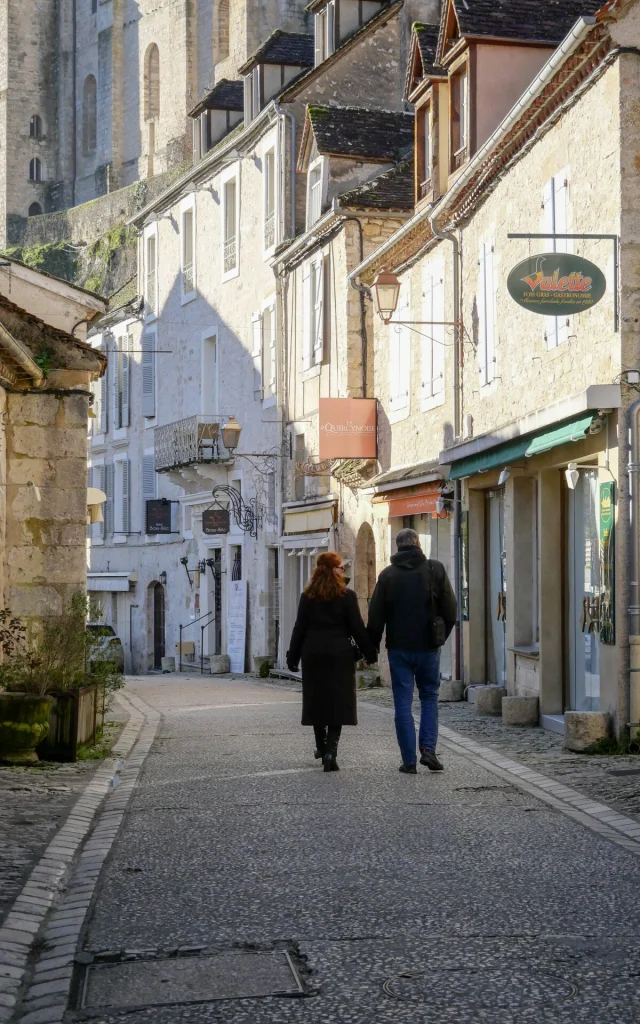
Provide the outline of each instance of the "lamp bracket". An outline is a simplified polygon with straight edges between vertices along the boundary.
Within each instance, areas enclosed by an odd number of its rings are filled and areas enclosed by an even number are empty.
[[[213,487],[212,495],[214,500],[213,504],[220,508],[226,508],[216,496],[221,493],[228,496],[236,524],[245,532],[257,540],[258,530],[262,525],[266,512],[265,507],[254,497],[247,504],[238,489],[229,485],[219,484]]]

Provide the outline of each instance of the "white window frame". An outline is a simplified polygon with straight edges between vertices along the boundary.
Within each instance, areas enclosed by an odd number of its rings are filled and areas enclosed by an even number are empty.
[[[430,325],[429,321],[445,321],[445,289],[444,264],[441,260],[426,265],[423,272],[423,314],[422,318],[425,322],[421,329],[421,412],[443,405],[445,400],[445,390],[444,386],[446,341],[445,326],[440,323]]]
[[[202,415],[215,415],[219,413],[220,341],[218,326],[205,329],[201,334],[201,384],[200,407]],[[204,354],[208,351],[206,343],[214,342],[214,360],[213,387],[211,392],[208,388],[209,374],[209,358]]]
[[[183,305],[193,300],[197,295],[196,272],[196,230],[197,224],[195,194],[180,202],[180,247],[181,269],[181,304]],[[190,212],[192,220],[192,240],[191,263],[189,264],[185,250],[186,235],[185,228],[186,217]]]
[[[324,304],[325,282],[325,264],[324,253],[320,252],[302,266],[302,289],[303,293],[302,370],[305,380],[320,373],[321,367],[324,360],[324,337],[325,315]]]
[[[114,456],[113,465],[113,544],[127,543],[128,535],[131,531],[131,484],[132,478],[131,465],[128,454],[125,452]],[[125,493],[127,500],[127,505],[125,509]]]
[[[411,290],[409,281],[406,279],[402,282],[396,311],[389,325],[389,422],[394,423],[407,418],[410,413],[411,367],[411,331],[407,325],[394,323],[397,321],[409,321],[413,319],[411,315]],[[393,388],[393,378],[397,375],[397,387]]]
[[[159,306],[158,267],[158,235],[157,224],[151,224],[144,229],[143,242],[143,291],[145,302],[145,322],[152,322],[157,319]],[[154,302],[150,304],[149,297],[149,244],[151,239],[154,239],[155,251],[154,267],[152,268],[152,272],[155,288]]]
[[[263,242],[265,259],[273,255],[276,246],[279,240],[278,183],[278,169],[277,150],[275,143],[267,147],[263,155]],[[273,209],[269,211],[269,188],[271,179],[268,170],[270,156],[272,160],[273,200]],[[270,229],[272,236],[272,241],[270,245],[267,244]],[[271,220],[271,228],[268,227]]]
[[[307,179],[307,202],[306,225],[307,231],[322,217],[322,208],[325,203],[328,185],[327,176],[327,163],[321,155],[309,165]],[[319,201],[316,201],[312,179],[319,170],[318,189]],[[317,205],[317,216],[315,216],[314,205]]]
[[[235,163],[222,174],[220,179],[221,195],[221,248],[222,270],[221,281],[227,281],[239,276],[240,270],[240,164]],[[225,247],[227,243],[225,235],[227,219],[227,185],[234,180],[235,184],[235,266],[225,272]]]
[[[542,206],[543,212],[543,230],[549,230],[552,234],[556,233],[564,234],[568,233],[568,212],[569,168],[565,167],[547,181],[543,190]],[[551,350],[567,342],[572,332],[571,317],[545,317],[544,339],[546,347]],[[551,237],[545,240],[543,251],[566,253],[571,252],[569,240],[557,240]]]
[[[496,295],[495,249],[493,237],[488,237],[480,243],[478,261],[478,281],[477,302],[478,324],[478,369],[481,390],[491,386],[497,378]]]
[[[262,380],[263,408],[268,408],[276,405],[277,395],[277,334],[276,311],[276,299],[274,294],[263,303],[261,314],[262,326],[261,336],[262,354]],[[269,312],[270,334],[265,333],[265,314]]]

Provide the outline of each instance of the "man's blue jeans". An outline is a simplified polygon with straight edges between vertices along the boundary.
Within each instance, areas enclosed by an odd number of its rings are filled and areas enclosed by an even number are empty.
[[[421,704],[419,735],[419,748],[435,752],[438,735],[438,702],[440,650],[408,651],[389,649],[388,653],[391,675],[395,709],[395,728],[402,757],[404,764],[415,764],[417,760],[415,724],[412,711],[415,680]]]

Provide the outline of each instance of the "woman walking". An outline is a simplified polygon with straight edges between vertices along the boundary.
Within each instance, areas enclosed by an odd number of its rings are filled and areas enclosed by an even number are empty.
[[[303,696],[302,726],[313,726],[316,740],[316,757],[322,757],[325,772],[339,770],[336,758],[342,725],[357,725],[355,663],[361,655],[370,663],[376,660],[377,652],[364,626],[355,593],[347,588],[342,557],[334,551],[318,555],[316,568],[301,598],[287,656],[287,666],[295,672],[301,659]]]

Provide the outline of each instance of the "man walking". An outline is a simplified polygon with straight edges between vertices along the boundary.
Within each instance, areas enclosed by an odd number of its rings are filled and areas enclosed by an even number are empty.
[[[369,607],[368,630],[378,649],[385,627],[395,709],[395,727],[403,762],[399,771],[409,774],[417,774],[416,735],[412,707],[415,680],[421,704],[419,735],[420,763],[433,771],[443,771],[443,766],[436,754],[438,731],[438,703],[440,650],[455,625],[457,610],[456,600],[444,567],[438,560],[427,560],[421,549],[418,535],[413,529],[402,529],[396,537],[397,553],[391,557],[391,564],[380,573]]]

